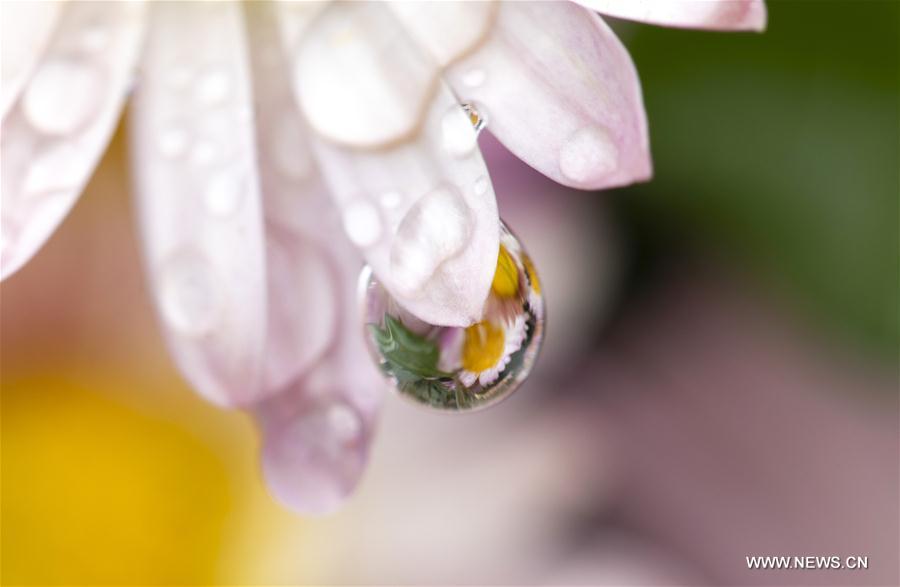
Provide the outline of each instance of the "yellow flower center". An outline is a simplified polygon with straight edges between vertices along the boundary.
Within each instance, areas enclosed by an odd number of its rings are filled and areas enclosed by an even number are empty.
[[[471,326],[466,329],[462,357],[462,367],[469,372],[480,373],[496,365],[502,358],[505,345],[505,334],[503,328],[499,326],[486,321],[482,321]]]
[[[523,255],[523,262],[525,269],[527,275],[532,288],[536,294],[541,295],[541,285],[532,261],[527,255]]]
[[[509,252],[501,245],[499,251],[496,269],[492,284],[492,290],[495,295],[502,298],[512,297],[518,293],[519,280],[517,267]]]

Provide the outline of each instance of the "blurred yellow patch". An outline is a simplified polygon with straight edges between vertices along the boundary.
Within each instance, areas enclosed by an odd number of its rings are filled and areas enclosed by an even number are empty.
[[[215,583],[226,522],[233,499],[224,465],[202,441],[174,423],[149,416],[116,402],[102,392],[90,391],[63,378],[43,377],[4,382],[2,442],[3,479],[2,522],[2,583],[120,583],[162,584],[166,582]]]

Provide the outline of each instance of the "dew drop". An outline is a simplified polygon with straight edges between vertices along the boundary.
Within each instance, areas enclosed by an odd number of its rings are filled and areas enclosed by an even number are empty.
[[[223,171],[213,176],[209,181],[204,192],[204,203],[208,212],[213,215],[222,217],[232,216],[238,209],[245,193],[246,185],[241,176],[231,171]]]
[[[377,208],[367,200],[361,198],[352,201],[344,207],[342,217],[344,229],[352,242],[358,246],[365,247],[373,245],[380,239],[382,232],[382,222]]]
[[[328,424],[328,428],[335,440],[344,445],[351,444],[359,440],[362,432],[362,423],[360,418],[356,411],[343,402],[337,402],[328,407],[326,415]]]
[[[454,107],[447,111],[443,117],[441,123],[442,141],[445,151],[456,157],[464,157],[472,153],[476,148],[478,134],[485,124],[475,108],[468,104],[463,104],[462,109],[464,116],[469,119],[470,125],[465,124],[458,107]]]
[[[308,513],[322,513],[333,511],[357,482],[365,460],[364,429],[361,418],[355,409],[345,402],[339,400],[310,406],[289,421],[266,427],[266,444],[263,454],[263,467],[268,482],[274,494],[285,503]]]
[[[479,68],[473,68],[465,72],[462,77],[462,83],[469,88],[477,88],[484,84],[486,78],[486,74],[484,70]]]
[[[527,378],[539,352],[545,326],[542,290],[534,265],[520,243],[505,225],[501,225],[500,247],[495,275],[480,321],[467,328],[444,327],[415,321],[387,291],[369,268],[365,267],[361,276],[360,303],[370,353],[394,390],[411,401],[439,410],[468,411],[493,405],[511,395]]]
[[[483,196],[488,193],[490,186],[490,182],[487,176],[482,176],[475,180],[473,187],[474,193],[478,196]]]
[[[167,158],[176,158],[181,156],[186,152],[189,141],[189,135],[185,129],[175,126],[168,126],[163,128],[158,132],[157,139],[157,148],[162,155]]]
[[[487,118],[484,113],[484,110],[472,103],[463,103],[462,106],[464,112],[467,116],[476,134],[479,134],[487,124]]]
[[[468,241],[473,228],[474,220],[473,213],[457,190],[449,186],[442,186],[420,198],[404,217],[399,226],[391,248],[390,265],[395,284],[406,293],[414,293],[422,287],[435,272],[439,265],[462,250]]]
[[[215,145],[210,140],[202,139],[194,143],[189,155],[191,163],[196,166],[204,166],[208,165],[214,161],[217,155],[217,150]]]
[[[52,144],[37,154],[28,164],[28,169],[23,182],[23,193],[30,197],[39,196],[52,192],[70,189],[77,185],[81,178],[82,168],[82,160],[80,150],[69,142]]]
[[[8,256],[11,240],[9,236],[10,229],[5,222],[0,226],[0,258],[4,259]]]
[[[579,183],[587,183],[601,178],[615,171],[618,164],[618,149],[605,129],[592,126],[580,129],[571,135],[562,146],[559,158],[559,165],[561,173],[570,180]]]
[[[199,336],[207,333],[212,329],[218,316],[220,301],[214,271],[209,261],[201,252],[186,249],[175,254],[161,268],[159,276],[159,300],[161,312],[166,323],[175,331],[186,336]]]
[[[86,28],[82,33],[80,40],[80,44],[83,50],[93,53],[97,53],[102,51],[108,47],[110,40],[110,35],[108,30],[100,24],[95,24]]]
[[[393,209],[400,205],[402,201],[402,194],[397,191],[386,191],[379,197],[379,201],[385,209]]]
[[[51,135],[63,135],[71,133],[91,120],[98,113],[101,102],[100,92],[103,85],[103,75],[98,69],[86,63],[70,58],[54,58],[42,65],[32,78],[22,98],[22,107],[27,120],[40,132]]]
[[[210,69],[202,74],[195,82],[194,89],[194,98],[199,104],[207,106],[218,104],[224,101],[228,96],[231,91],[231,79],[226,71],[217,69]]]

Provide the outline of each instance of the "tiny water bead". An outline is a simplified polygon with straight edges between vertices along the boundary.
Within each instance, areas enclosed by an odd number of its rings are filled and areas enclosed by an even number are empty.
[[[36,72],[21,99],[21,106],[27,119],[36,129],[44,134],[58,136],[70,134],[91,120],[99,111],[102,101],[97,89],[103,87],[104,73],[95,66],[86,61],[75,58],[55,58],[43,64]]]
[[[360,292],[366,342],[380,370],[400,395],[431,408],[452,411],[474,410],[492,405],[511,395],[527,378],[540,348],[544,327],[544,302],[540,283],[533,264],[518,240],[505,226],[501,225],[500,245],[495,273],[480,321],[466,328],[446,327],[426,323],[406,311],[387,291],[367,266],[361,275]]]

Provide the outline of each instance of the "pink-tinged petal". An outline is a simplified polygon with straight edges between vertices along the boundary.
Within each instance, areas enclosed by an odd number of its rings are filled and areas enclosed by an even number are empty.
[[[254,413],[263,434],[262,463],[265,479],[272,494],[288,508],[303,514],[324,514],[336,510],[353,492],[365,469],[385,384],[364,347],[356,300],[356,280],[360,265],[358,254],[350,245],[337,238],[319,255],[332,268],[338,320],[336,339],[323,358],[273,397],[259,404]]]
[[[260,404],[254,413],[263,432],[263,469],[268,484],[276,499],[300,513],[324,513],[336,509],[352,491],[363,471],[384,384],[364,347],[356,299],[356,279],[363,262],[341,231],[339,217],[318,173],[307,143],[309,132],[293,98],[289,80],[283,74],[287,60],[279,44],[273,12],[268,4],[247,4],[246,10],[257,103],[259,157],[268,246],[269,315],[267,386],[280,394]]]
[[[387,4],[401,22],[410,36],[422,47],[426,47],[441,67],[445,66],[467,53],[480,44],[490,31],[497,16],[499,2],[438,2],[402,1]]]
[[[251,404],[265,394],[264,367],[267,316],[264,229],[257,174],[251,91],[242,10],[237,3],[191,3],[153,3],[151,30],[143,58],[141,84],[136,88],[130,126],[137,210],[147,271],[168,345],[184,375],[203,396],[220,405]]]
[[[579,4],[610,16],[665,26],[730,31],[761,31],[765,29],[767,20],[767,12],[764,0],[576,0]]]
[[[439,78],[438,66],[423,56],[403,32],[401,25],[380,2],[332,3],[322,9],[281,5],[285,35],[294,56],[293,73],[297,98],[309,123],[316,132],[330,140],[358,147],[374,147],[400,140],[416,131]],[[313,21],[303,28],[291,25],[299,10],[305,23],[310,11],[317,11]]]
[[[79,2],[66,5],[57,28],[41,60],[2,123],[2,162],[0,172],[2,187],[2,235],[0,277],[5,279],[28,261],[46,241],[74,204],[110,140],[131,82],[144,24],[144,6],[134,3],[103,4]],[[93,42],[85,44],[86,34]]]
[[[639,80],[630,56],[612,31],[598,16],[575,4],[547,2],[503,2],[500,7],[493,30],[483,45],[449,67],[444,74],[461,101],[478,103],[485,110],[489,129],[506,147],[530,165],[557,182],[580,189],[603,189],[648,179],[652,173],[646,121]]]
[[[61,2],[20,1],[0,2],[0,115],[4,116],[15,101],[40,59],[49,42],[63,7]],[[85,30],[85,40],[90,40],[90,32]]]
[[[344,503],[358,483],[368,459],[380,391],[373,385],[383,385],[375,372],[363,382],[352,381],[357,373],[371,367],[352,352],[342,358],[333,356],[275,398],[262,403],[255,413],[263,435],[262,463],[264,476],[273,495],[288,508],[302,514],[326,514],[334,511]],[[340,344],[345,345],[353,338],[360,339],[359,331],[344,336]],[[360,385],[369,385],[367,398],[362,396]]]
[[[409,137],[378,149],[357,149],[333,142],[317,132],[311,141],[323,176],[339,208],[345,233],[360,249],[380,280],[409,311],[429,323],[464,327],[480,319],[495,268],[499,242],[499,225],[496,203],[487,170],[477,146],[477,135],[468,117],[445,85],[438,84],[429,100],[422,125]],[[382,47],[371,46],[370,51],[380,50],[380,58],[392,62],[395,50],[415,50],[423,60],[428,58],[409,39]],[[359,10],[368,15],[373,10],[388,10],[383,5],[350,4],[340,6],[341,11]],[[286,37],[288,49],[303,43]],[[295,85],[298,101],[303,102],[302,93]],[[406,35],[401,27],[394,34]]]
[[[284,388],[322,358],[334,340],[338,326],[337,302],[339,298],[333,264],[327,255],[335,236],[342,237],[336,211],[317,170],[308,142],[309,132],[294,102],[289,82],[284,74],[288,68],[270,6],[262,3],[245,5],[255,99],[258,158],[266,231],[268,296],[268,335],[266,359],[266,387],[272,391]]]

